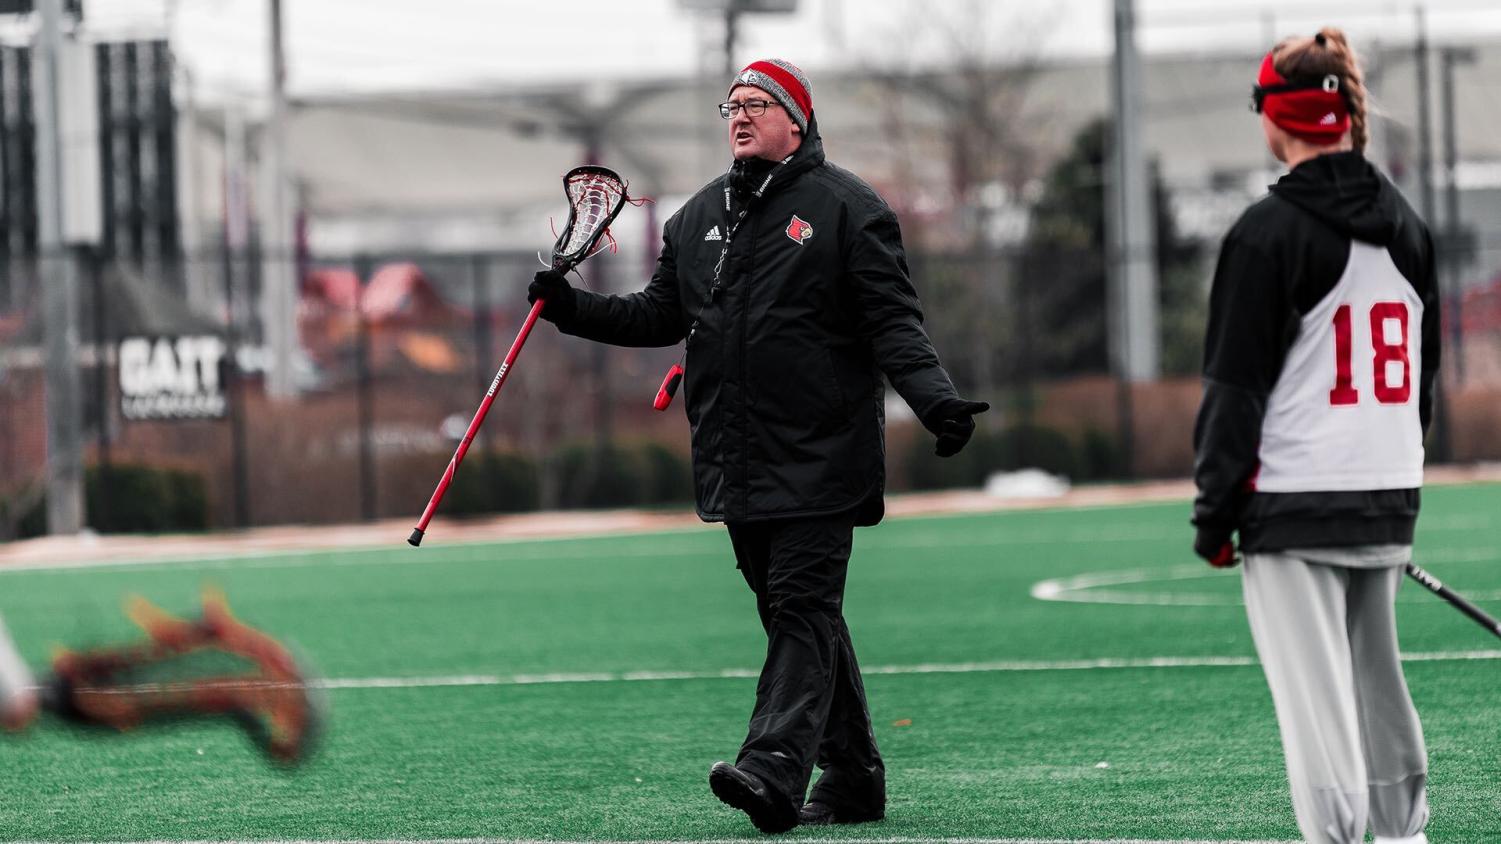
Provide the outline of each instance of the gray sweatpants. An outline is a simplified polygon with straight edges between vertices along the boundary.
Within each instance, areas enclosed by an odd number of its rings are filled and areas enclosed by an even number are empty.
[[[1396,634],[1394,601],[1404,573],[1401,566],[1362,568],[1313,562],[1290,553],[1246,554],[1243,582],[1245,600],[1253,636],[1270,688],[1280,729],[1294,810],[1304,838],[1310,844],[1360,844],[1368,826],[1380,837],[1403,838],[1419,834],[1428,820],[1426,789],[1427,756],[1421,727],[1402,672]]]

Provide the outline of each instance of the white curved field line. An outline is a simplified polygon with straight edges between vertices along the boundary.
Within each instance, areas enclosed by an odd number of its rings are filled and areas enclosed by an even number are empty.
[[[1150,591],[1106,588],[1112,587],[1203,579],[1238,577],[1238,572],[1212,569],[1203,563],[1161,568],[1118,570],[1042,580],[1031,586],[1030,595],[1036,600],[1081,603],[1154,606],[1242,606],[1243,600],[1238,589],[1234,592],[1200,592]],[[1424,554],[1420,565],[1491,562],[1501,559],[1501,552],[1494,550],[1466,549],[1448,549]],[[1464,596],[1473,601],[1501,601],[1501,590],[1463,590]],[[1398,601],[1412,603],[1430,601],[1432,597],[1418,590],[1407,590],[1399,594]]]

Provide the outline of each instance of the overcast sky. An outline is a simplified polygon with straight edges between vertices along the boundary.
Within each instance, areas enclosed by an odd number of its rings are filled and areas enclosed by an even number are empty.
[[[686,0],[284,0],[292,94],[511,86],[541,82],[691,75],[722,36],[719,19],[683,10]],[[1034,53],[1050,56],[1104,54],[1110,47],[1112,0],[797,0],[795,13],[753,15],[744,20],[736,62],[777,54],[811,70],[908,58],[920,61],[942,55],[947,26],[1000,55]],[[1140,45],[1145,51],[1264,50],[1271,38],[1313,30],[1325,22],[1343,25],[1359,45],[1372,41],[1411,42],[1415,3],[1380,0],[1136,0]],[[159,35],[170,29],[180,62],[189,70],[199,96],[259,98],[266,85],[268,0],[84,0],[90,29],[98,35]],[[1501,38],[1501,3],[1496,0],[1427,0],[1430,35],[1436,42]],[[723,60],[710,58],[716,76]]]

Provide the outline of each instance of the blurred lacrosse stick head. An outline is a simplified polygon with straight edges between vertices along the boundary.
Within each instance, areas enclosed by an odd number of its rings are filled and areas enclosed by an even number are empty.
[[[246,728],[256,746],[278,763],[294,764],[305,760],[322,723],[323,702],[286,645],[234,617],[221,593],[209,589],[204,595],[202,613],[196,620],[179,618],[138,597],[128,603],[127,614],[148,636],[145,642],[79,651],[61,650],[54,659],[49,707],[76,722],[128,730],[152,720],[227,715]]]

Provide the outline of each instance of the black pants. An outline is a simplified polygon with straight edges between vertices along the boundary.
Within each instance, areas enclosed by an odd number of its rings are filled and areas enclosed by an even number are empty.
[[[836,516],[727,525],[739,568],[756,596],[759,614],[769,640],[748,734],[735,764],[759,776],[800,806],[815,763],[825,771],[807,798],[852,811],[885,807],[884,766],[877,748],[856,658],[842,613],[842,602],[854,525],[853,513]]]

